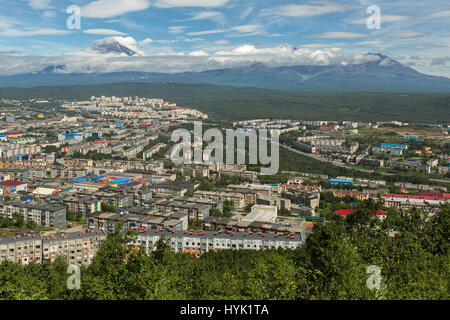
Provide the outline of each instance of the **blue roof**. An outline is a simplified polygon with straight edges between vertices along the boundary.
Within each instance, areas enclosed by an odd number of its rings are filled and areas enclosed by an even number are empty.
[[[89,178],[83,177],[78,177],[80,178],[76,178],[71,181],[78,182],[89,181]]]
[[[397,144],[385,143],[381,143],[382,146],[386,146],[397,147],[405,147],[406,149],[407,145]]]
[[[130,178],[120,178],[122,179],[118,179],[110,182],[112,184],[127,183],[131,182],[130,181]]]
[[[83,136],[83,134],[66,134],[64,133],[61,135],[66,136]]]
[[[96,181],[107,176],[108,175],[99,175],[101,176],[97,176],[93,178],[91,178],[91,181]]]
[[[343,183],[352,184],[353,182],[353,180],[349,180],[337,179],[330,179],[329,182],[332,183]]]

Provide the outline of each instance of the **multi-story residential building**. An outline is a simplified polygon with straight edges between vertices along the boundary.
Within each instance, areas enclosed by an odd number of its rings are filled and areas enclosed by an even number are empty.
[[[149,188],[151,190],[155,193],[170,194],[177,197],[183,196],[188,190],[192,190],[195,188],[195,184],[191,182],[190,182],[166,181],[168,182],[157,183],[159,184],[150,185]]]
[[[13,192],[27,191],[27,187],[28,185],[27,183],[15,180],[8,180],[0,182],[0,189],[7,189]]]
[[[120,211],[119,213],[99,213],[93,214],[87,218],[87,224],[89,229],[98,229],[107,232],[112,232],[116,230],[119,224],[122,224],[122,228],[128,228],[132,230],[141,231],[142,228],[146,229],[163,228],[177,230],[187,230],[188,226],[188,215],[184,213],[170,212],[160,212],[156,211],[145,215],[137,213]]]
[[[155,203],[155,205],[157,210],[164,211],[184,213],[188,215],[189,219],[202,220],[209,216],[209,212],[210,210],[209,206],[196,203],[184,203],[181,201],[163,201]]]
[[[194,197],[198,199],[206,199],[215,200],[230,201],[232,202],[234,207],[237,208],[241,208],[245,207],[246,203],[245,205],[244,195],[240,193],[232,192],[216,191],[218,192],[212,191],[205,191],[199,190],[194,192]]]
[[[8,144],[4,143],[6,144],[0,144],[0,157],[5,158],[9,158],[15,155],[29,155],[36,154],[41,152],[41,147],[38,145],[27,145],[18,143],[16,144]]]
[[[272,234],[256,233],[229,232],[193,231],[182,231],[158,229],[150,229],[145,232],[139,234],[136,240],[132,244],[143,249],[148,253],[152,252],[155,248],[158,241],[163,236],[168,238],[171,250],[177,253],[189,253],[198,256],[210,251],[230,250],[259,250],[285,248],[286,249],[294,249],[301,245],[305,240],[305,234],[283,233]]]
[[[75,212],[81,213],[85,217],[93,213],[100,212],[101,210],[101,201],[97,199],[93,198],[89,198],[73,196],[51,196],[48,200],[61,203],[65,203],[69,206],[69,210]]]
[[[223,201],[221,200],[200,199],[195,198],[183,197],[179,197],[174,200],[179,201],[183,203],[201,205],[208,206],[210,210],[212,209],[216,209],[220,211],[221,212],[223,212]]]
[[[38,233],[28,233],[30,234],[6,237],[0,238],[0,262],[5,261],[10,261],[10,262],[26,264],[33,262],[37,262],[38,263],[42,262],[42,236]]]
[[[283,209],[290,210],[291,206],[291,200],[279,197],[278,195],[274,195],[258,194],[256,200],[256,204],[267,205],[272,206],[276,206],[279,210]]]
[[[356,192],[345,190],[333,190],[333,196],[336,197],[342,198],[347,196],[349,197],[353,197],[361,201],[369,199],[369,193],[363,192]]]
[[[48,260],[52,262],[60,255],[64,255],[68,263],[72,265],[89,265],[97,253],[102,242],[106,240],[106,235],[104,232],[97,230],[87,230],[87,232],[78,232],[62,234],[52,234],[48,236],[42,237],[42,260],[44,261]]]
[[[365,158],[361,158],[359,161],[360,164],[365,165],[376,167],[380,167],[380,168],[384,166],[384,160],[382,159],[375,159]]]
[[[22,236],[18,235],[8,237],[0,238],[0,262],[7,260],[12,262],[26,264],[34,262],[39,263],[48,260],[52,262],[59,256],[64,255],[68,263],[72,265],[89,265],[99,249],[101,243],[106,240],[106,234],[101,231],[87,230],[87,232],[61,233],[44,236],[38,233],[29,233]]]
[[[313,191],[303,190],[296,188],[287,188],[283,196],[286,198],[291,200],[291,206],[294,206],[294,204],[301,204],[301,205],[309,207],[313,209],[317,208],[319,206],[320,198],[320,192]]]
[[[61,227],[66,225],[66,207],[62,206],[57,206],[46,204],[40,204],[25,202],[0,202],[0,213],[2,217],[12,218],[13,213],[17,213],[21,214],[24,218],[24,222],[33,221],[36,225],[41,226],[56,228],[57,227]]]
[[[413,208],[421,208],[426,209],[432,212],[439,211],[441,206],[447,202],[449,202],[447,198],[439,196],[408,195],[402,194],[388,194],[383,197],[385,207],[386,206],[400,210],[409,210]]]
[[[255,171],[251,171],[243,170],[244,171],[238,170],[220,170],[219,173],[225,175],[243,177],[241,178],[249,179],[253,181],[255,181],[258,175],[259,174]]]

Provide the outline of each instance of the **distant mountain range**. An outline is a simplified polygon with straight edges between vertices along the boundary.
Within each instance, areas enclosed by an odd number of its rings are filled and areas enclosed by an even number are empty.
[[[297,66],[269,67],[259,62],[246,67],[210,70],[201,72],[189,72],[172,74],[145,72],[84,73],[67,73],[65,65],[59,65],[49,66],[39,72],[7,76],[0,76],[0,87],[26,87],[52,85],[102,84],[124,82],[181,83],[226,85],[240,87],[253,87],[299,91],[356,92],[406,92],[429,93],[450,93],[450,78],[426,75],[404,65],[393,59],[381,54],[367,54],[375,56],[370,61],[358,64],[319,66]],[[107,52],[117,52],[131,56],[139,54],[123,46],[102,43],[95,50]]]

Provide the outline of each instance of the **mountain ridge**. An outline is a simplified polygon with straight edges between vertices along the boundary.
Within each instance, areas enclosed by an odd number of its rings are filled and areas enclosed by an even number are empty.
[[[450,93],[450,78],[434,76],[421,73],[387,56],[377,53],[368,53],[365,57],[368,61],[360,63],[333,65],[300,65],[271,67],[261,63],[255,63],[241,67],[217,69],[195,72],[169,73],[130,71],[126,71],[103,73],[67,73],[67,66],[63,65],[48,66],[40,72],[29,73],[9,76],[0,76],[0,87],[30,87],[44,85],[61,85],[102,84],[122,82],[132,82],[204,84],[225,85],[239,87],[251,87],[267,89],[277,89],[299,91],[366,92],[407,92],[430,93]]]

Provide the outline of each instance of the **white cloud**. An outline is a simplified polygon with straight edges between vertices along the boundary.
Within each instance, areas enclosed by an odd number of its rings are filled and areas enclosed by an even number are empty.
[[[53,18],[57,15],[56,11],[55,11],[47,10],[49,11],[45,11],[41,14],[46,18]]]
[[[140,42],[141,45],[147,45],[153,42],[154,42],[154,40],[150,38],[147,38],[141,41]]]
[[[253,35],[262,34],[264,33],[263,28],[261,25],[253,24],[249,24],[247,25],[241,25],[229,28],[230,29],[222,29],[224,28],[195,32],[190,32],[186,34],[189,36],[196,36],[214,34],[222,33],[227,32],[234,32],[238,34],[247,35]]]
[[[100,35],[126,35],[126,33],[110,29],[104,29],[98,28],[100,29],[91,29],[83,30],[83,33],[89,34]]]
[[[404,32],[398,32],[389,34],[389,38],[394,39],[407,39],[421,37],[427,35],[427,33],[422,32],[406,31]]]
[[[327,33],[316,34],[308,36],[306,37],[311,38],[318,38],[337,39],[349,39],[367,37],[367,34],[354,33],[348,32],[325,32]]]
[[[153,42],[164,44],[171,44],[176,43],[180,40],[172,39],[159,39],[161,40],[156,40]]]
[[[38,28],[34,29],[25,29],[21,30],[17,29],[6,29],[2,31],[0,31],[0,35],[3,36],[13,37],[32,36],[58,35],[65,35],[71,33],[71,31],[67,30],[63,30],[51,28]]]
[[[189,36],[194,36],[205,35],[221,33],[228,31],[225,29],[213,29],[215,30],[210,30],[195,32],[190,32],[186,34]]]
[[[244,45],[227,50],[209,52],[205,49],[188,52],[175,52],[169,48],[164,49],[146,56],[129,56],[110,53],[105,54],[91,48],[113,41],[118,41],[123,45],[135,51],[140,43],[131,37],[112,37],[96,41],[86,49],[66,55],[47,57],[29,57],[9,55],[3,56],[0,60],[0,68],[3,74],[13,74],[38,71],[52,64],[63,64],[67,66],[65,72],[74,72],[78,73],[136,71],[172,73],[194,71],[201,71],[224,68],[243,67],[259,62],[271,67],[303,65],[337,65],[359,63],[380,58],[378,56],[352,55],[346,55],[338,48],[322,48],[318,49],[306,48],[298,48],[288,45],[283,45],[275,47],[259,48],[250,44]]]
[[[179,34],[184,32],[184,30],[188,27],[186,26],[171,26],[169,27],[168,28],[168,32],[172,34]]]
[[[187,20],[187,21],[206,20],[211,20],[216,22],[220,24],[224,24],[225,23],[225,19],[224,15],[220,12],[214,11],[203,11],[196,14]]]
[[[335,46],[342,46],[337,42],[320,44],[315,43],[305,47],[296,48],[290,45],[283,45],[275,47],[264,47],[254,44],[249,44],[233,47],[225,40],[214,40],[191,51],[181,51],[175,52],[173,47],[160,45],[148,46],[144,50],[137,50],[150,43],[161,44],[166,40],[154,40],[148,38],[138,42],[133,37],[112,37],[95,41],[92,45],[85,49],[77,51],[73,49],[63,51],[71,53],[65,55],[43,56],[32,56],[16,55],[11,52],[0,53],[0,74],[15,74],[39,71],[49,65],[58,64],[67,65],[66,69],[59,72],[79,73],[134,71],[172,73],[193,71],[194,72],[226,68],[245,67],[255,63],[261,63],[269,67],[292,66],[348,65],[380,60],[380,56],[376,55],[356,54],[352,49],[346,52]],[[442,75],[449,75],[442,66],[449,63],[449,57],[439,58],[443,55],[427,54],[423,60],[417,61],[416,69],[425,72],[435,70],[440,70]],[[107,48],[110,41],[117,41],[122,45],[140,54],[131,56],[109,50],[101,50],[102,46]],[[392,59],[387,58],[386,61],[379,61],[384,65],[392,64]],[[397,56],[410,54],[403,52],[397,52]],[[178,40],[167,40],[167,44]],[[411,58],[404,63],[412,62]],[[433,61],[433,66],[431,63],[433,58],[438,58]],[[50,46],[46,44],[42,46]]]
[[[252,7],[249,7],[242,13],[240,18],[242,22],[244,20],[253,12],[254,8],[255,7],[250,6]]]
[[[18,24],[19,22],[15,20],[10,18],[11,17],[0,16],[0,29],[9,29],[13,26]]]
[[[197,57],[203,56],[201,57],[209,56],[209,54],[204,51],[200,50],[198,51],[194,51],[189,53],[190,56],[199,56]]]
[[[288,17],[310,17],[323,15],[332,13],[337,12],[344,12],[348,10],[348,8],[344,6],[335,4],[313,5],[305,4],[307,5],[290,4],[267,9],[266,8],[263,12],[264,15],[276,15]]]
[[[432,66],[441,65],[446,65],[447,62],[450,62],[450,57],[448,56],[446,57],[439,58],[435,58],[431,61],[430,65]]]
[[[157,0],[155,4],[155,6],[161,8],[184,7],[220,7],[228,3],[228,0]]]
[[[262,30],[262,26],[255,24],[246,24],[248,25],[243,25],[237,26],[230,28],[231,31],[235,31],[241,33],[254,33],[261,32]]]
[[[445,11],[440,11],[432,13],[425,17],[427,19],[445,18],[450,17],[450,10],[443,10]]]
[[[50,3],[53,1],[51,0],[26,0],[31,8],[37,10],[42,10],[51,8]]]
[[[186,38],[182,40],[185,42],[189,42],[187,43],[195,42],[204,41],[204,39],[202,38]]]
[[[227,45],[231,43],[229,41],[224,39],[222,39],[214,41],[215,44],[220,45]]]
[[[110,18],[123,15],[130,12],[141,11],[147,9],[151,4],[149,0],[96,0],[86,5],[81,8],[81,13],[83,17],[88,18]]]

